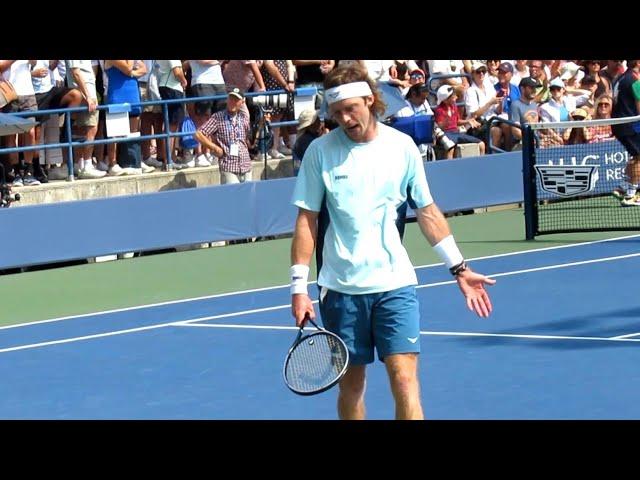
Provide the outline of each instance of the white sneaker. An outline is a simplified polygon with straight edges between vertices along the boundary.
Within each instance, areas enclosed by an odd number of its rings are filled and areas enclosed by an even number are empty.
[[[156,170],[154,166],[147,165],[145,162],[141,162],[141,170],[143,174],[150,173]]]
[[[285,155],[274,149],[268,151],[268,157],[272,159],[281,159],[285,158]]]
[[[195,165],[197,167],[207,167],[211,166],[211,164],[203,153],[196,158]]]
[[[117,163],[109,167],[108,174],[110,176],[120,176],[125,174],[124,169],[120,167]]]
[[[285,145],[283,143],[278,149],[279,152],[285,155],[290,155],[292,154],[292,150]]]
[[[98,170],[90,164],[91,165],[87,166],[79,172],[79,179],[95,179],[104,177],[108,173],[103,171]]]
[[[142,168],[128,167],[124,167],[126,168],[122,168],[123,174],[128,175],[140,175],[143,173]]]
[[[154,157],[150,157],[148,158],[143,160],[143,161],[146,165],[154,167],[159,168],[163,167],[163,163],[156,158]]]

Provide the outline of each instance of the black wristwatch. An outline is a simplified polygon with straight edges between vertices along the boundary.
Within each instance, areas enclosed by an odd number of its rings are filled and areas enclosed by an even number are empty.
[[[462,262],[449,268],[450,273],[454,276],[458,276],[459,275],[466,270],[467,270],[468,266],[464,260]]]

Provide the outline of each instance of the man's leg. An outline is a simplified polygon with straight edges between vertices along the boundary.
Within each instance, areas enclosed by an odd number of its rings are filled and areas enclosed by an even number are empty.
[[[396,406],[396,419],[412,420],[417,420],[424,419],[420,398],[420,390],[417,375],[417,364],[418,354],[412,353],[394,354],[387,356],[384,360]]]
[[[337,405],[339,418],[342,420],[361,420],[365,419],[365,409],[364,396],[366,383],[365,381],[366,365],[354,365],[349,366],[344,376],[339,383],[339,392]]]

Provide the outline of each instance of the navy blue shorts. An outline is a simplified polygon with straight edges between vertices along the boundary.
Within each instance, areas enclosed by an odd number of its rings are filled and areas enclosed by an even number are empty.
[[[374,359],[374,348],[382,362],[387,355],[405,353],[420,353],[419,305],[417,299],[415,286],[406,286],[392,291],[369,294],[353,295],[345,294],[323,288],[321,290],[319,306],[323,324],[326,329],[337,334],[346,342],[350,356],[350,364],[361,365],[372,363]]]
[[[625,147],[630,156],[636,157],[640,155],[640,133],[636,133],[629,135],[616,135],[617,140]],[[615,131],[612,125],[612,129],[615,136]]]

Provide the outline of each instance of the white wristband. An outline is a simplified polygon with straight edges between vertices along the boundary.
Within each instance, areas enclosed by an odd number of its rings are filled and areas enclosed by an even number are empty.
[[[452,266],[460,264],[464,259],[452,235],[449,235],[443,239],[433,247],[445,264],[447,268],[451,268]]]
[[[307,285],[308,278],[309,272],[309,265],[297,264],[290,267],[290,275],[291,281],[290,288],[291,294],[308,294]]]

